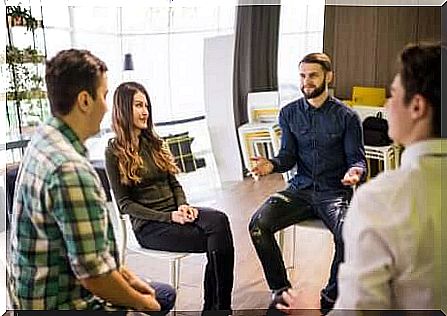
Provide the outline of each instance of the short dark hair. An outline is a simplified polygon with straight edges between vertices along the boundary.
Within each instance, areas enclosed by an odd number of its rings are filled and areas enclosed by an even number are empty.
[[[434,136],[440,137],[441,133],[441,47],[440,43],[419,43],[415,44],[408,44],[401,52],[399,58],[399,73],[403,87],[405,90],[404,102],[408,104],[416,94],[420,94],[429,102],[433,109],[433,114],[432,119]]]
[[[333,71],[332,68],[332,63],[330,58],[327,54],[323,53],[310,53],[303,57],[303,58],[299,63],[300,66],[303,63],[315,63],[320,64],[324,71],[327,72]]]
[[[106,64],[87,50],[70,49],[61,51],[51,59],[46,62],[46,67],[45,80],[46,82],[51,111],[53,115],[67,115],[72,109],[78,95],[82,91],[86,91],[95,99],[100,76],[108,70]]]

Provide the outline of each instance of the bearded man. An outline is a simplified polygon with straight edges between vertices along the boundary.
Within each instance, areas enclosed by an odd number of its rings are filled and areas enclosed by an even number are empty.
[[[297,171],[285,190],[273,194],[253,215],[249,225],[251,238],[264,270],[267,282],[272,292],[272,307],[284,291],[291,287],[287,275],[282,256],[274,235],[278,231],[307,219],[320,218],[333,235],[335,244],[335,253],[331,268],[329,281],[320,296],[321,310],[325,314],[332,308],[337,297],[337,276],[339,264],[343,261],[343,253],[342,226],[352,194],[352,186],[366,177],[366,162],[361,123],[358,115],[340,101],[329,95],[328,86],[334,75],[330,58],[325,53],[313,53],[305,56],[299,63],[300,88],[304,96],[281,109],[279,116],[279,123],[282,132],[280,152],[272,159],[254,156],[255,166],[251,171],[254,175],[261,176],[276,172],[283,173],[295,167]]]

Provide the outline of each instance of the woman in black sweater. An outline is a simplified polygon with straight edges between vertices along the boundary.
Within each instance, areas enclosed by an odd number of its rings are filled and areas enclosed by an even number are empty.
[[[153,127],[151,103],[146,88],[135,82],[127,82],[120,85],[114,93],[112,120],[112,127],[116,135],[109,143],[106,152],[106,166],[109,179],[120,211],[130,215],[135,234],[142,247],[159,250],[178,252],[206,253],[208,261],[205,269],[204,288],[204,310],[231,310],[231,296],[233,285],[234,251],[232,234],[227,216],[222,212],[209,208],[200,207],[196,208],[188,205],[184,192],[175,175],[179,171],[167,146],[156,134]]]

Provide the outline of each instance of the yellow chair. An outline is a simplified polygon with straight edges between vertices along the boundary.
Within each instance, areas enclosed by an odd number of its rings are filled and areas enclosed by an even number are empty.
[[[355,105],[378,106],[379,107],[384,106],[386,97],[386,92],[384,88],[368,87],[354,86],[352,94],[352,103]]]

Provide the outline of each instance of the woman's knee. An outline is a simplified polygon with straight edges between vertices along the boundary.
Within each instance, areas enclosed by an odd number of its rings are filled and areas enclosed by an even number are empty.
[[[218,227],[230,227],[230,224],[228,216],[223,212],[218,210],[212,209],[207,209],[203,210],[202,208],[203,215],[207,217],[208,221],[214,224]],[[199,215],[200,217],[200,212]]]

